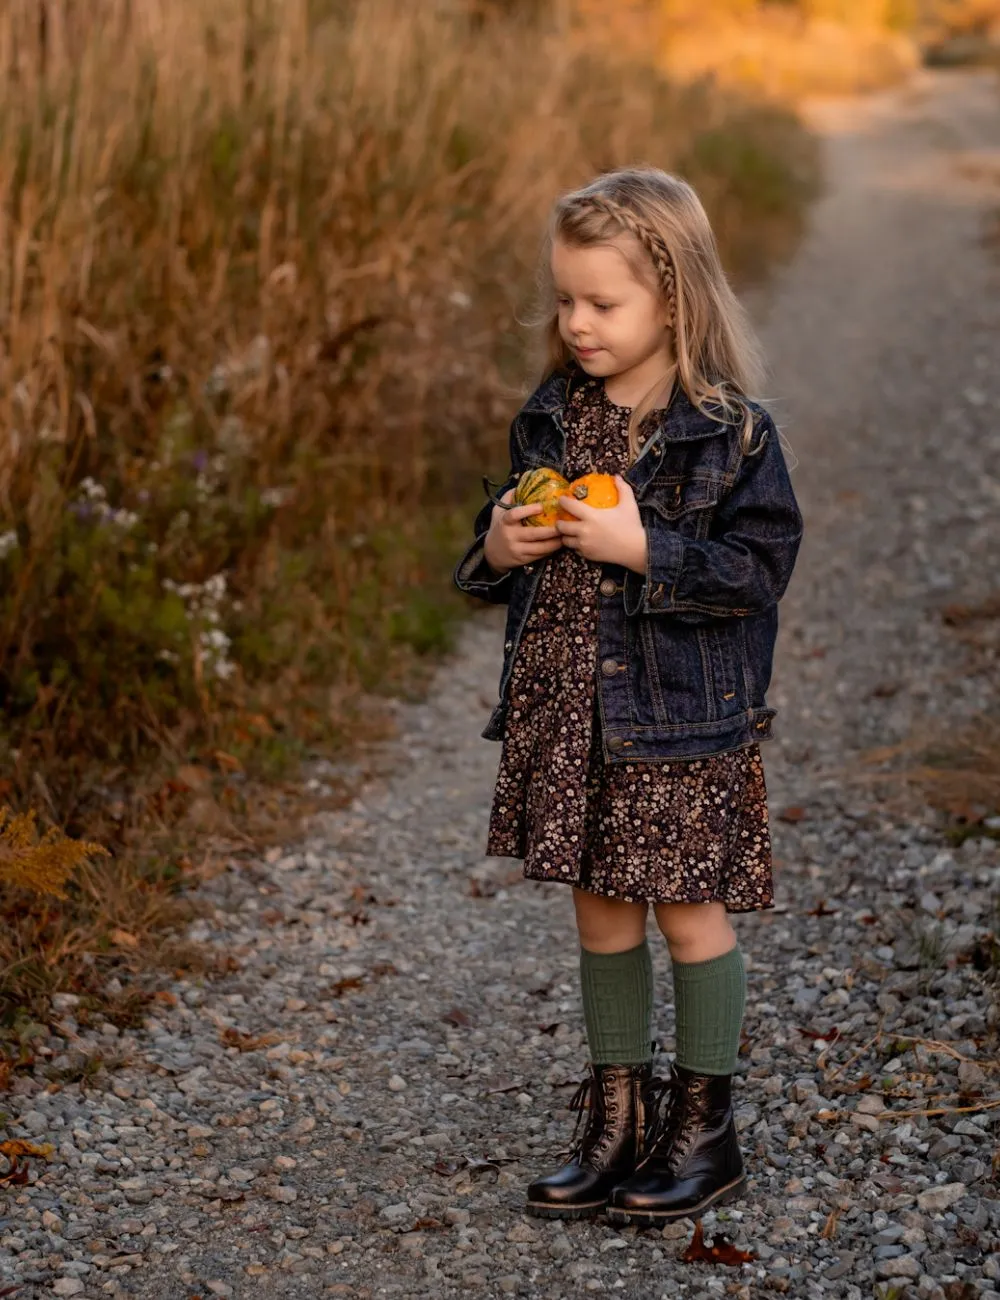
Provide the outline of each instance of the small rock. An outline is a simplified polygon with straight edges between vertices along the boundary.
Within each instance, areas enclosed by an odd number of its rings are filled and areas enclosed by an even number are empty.
[[[71,1277],[63,1277],[56,1280],[52,1289],[54,1294],[58,1296],[72,1296],[84,1292],[85,1288],[84,1284],[79,1278]]]
[[[538,1233],[527,1222],[520,1220],[512,1226],[506,1235],[506,1240],[515,1243],[534,1243],[538,1238]]]
[[[213,1294],[222,1297],[233,1297],[235,1294],[233,1287],[221,1280],[214,1280],[206,1283],[207,1289]]]
[[[913,1255],[902,1255],[894,1258],[877,1260],[875,1266],[876,1276],[883,1279],[917,1279],[921,1273],[920,1263]]]
[[[789,1090],[789,1094],[792,1100],[799,1103],[803,1102],[808,1098],[817,1094],[818,1090],[815,1079],[807,1076],[794,1079]]]
[[[407,1086],[406,1081],[398,1074],[393,1074],[388,1081],[388,1086],[389,1090],[395,1093],[401,1092],[405,1090]]]
[[[852,1252],[841,1252],[832,1265],[823,1274],[824,1281],[836,1281],[848,1276],[853,1272],[856,1255]]]
[[[967,1060],[960,1062],[958,1069],[958,1079],[963,1088],[969,1090],[982,1088],[987,1083],[987,1076],[984,1070],[975,1062]]]
[[[939,1160],[962,1149],[963,1144],[960,1136],[953,1134],[945,1134],[930,1146],[927,1157],[932,1160]]]
[[[966,1195],[967,1188],[964,1183],[957,1182],[937,1186],[926,1189],[918,1194],[917,1199],[918,1208],[924,1212],[937,1213],[945,1211]]]
[[[271,1190],[270,1194],[272,1199],[280,1203],[289,1204],[294,1202],[297,1198],[298,1194],[296,1189],[282,1185],[279,1185]]]

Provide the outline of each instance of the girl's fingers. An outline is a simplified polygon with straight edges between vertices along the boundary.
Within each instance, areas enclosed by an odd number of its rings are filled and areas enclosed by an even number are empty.
[[[524,518],[540,513],[544,508],[541,503],[536,502],[527,505],[517,506],[510,510],[505,512],[506,518],[508,522],[519,522]]]
[[[558,499],[558,503],[561,509],[579,519],[584,519],[588,511],[593,510],[592,506],[571,496],[563,496]]]
[[[523,524],[518,524],[518,536],[527,542],[540,541],[546,541],[554,539],[560,535],[558,530],[551,526],[542,526]]]

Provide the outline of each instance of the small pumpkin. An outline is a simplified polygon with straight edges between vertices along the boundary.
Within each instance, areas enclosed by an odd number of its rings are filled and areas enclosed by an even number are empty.
[[[515,490],[514,506],[540,504],[544,507],[541,512],[523,519],[521,523],[532,526],[552,526],[560,514],[558,507],[558,499],[569,492],[570,484],[558,471],[548,467],[533,469],[522,475]]]
[[[522,524],[536,527],[553,525],[557,517],[559,497],[569,492],[570,484],[558,471],[550,467],[533,468],[521,475],[515,488],[513,501],[503,502],[491,489],[497,486],[484,477],[484,485],[491,502],[507,510],[531,504],[542,504],[542,512],[521,519]]]
[[[571,482],[565,495],[574,497],[578,500],[584,501],[593,508],[612,508],[618,505],[619,499],[618,491],[612,475],[600,473],[589,473]],[[567,520],[574,517],[561,508],[556,518]]]

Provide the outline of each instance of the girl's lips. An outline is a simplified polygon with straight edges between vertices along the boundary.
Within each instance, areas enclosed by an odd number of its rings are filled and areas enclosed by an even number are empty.
[[[578,357],[589,357],[594,355],[603,349],[597,347],[591,348],[587,348],[577,347],[575,350]]]

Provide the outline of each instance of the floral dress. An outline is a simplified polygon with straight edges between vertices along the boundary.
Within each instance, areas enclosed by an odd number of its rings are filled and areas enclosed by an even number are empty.
[[[722,901],[731,913],[773,907],[770,836],[764,776],[759,746],[698,760],[604,763],[597,698],[597,626],[600,565],[565,547],[549,557],[511,671],[510,702],[488,833],[486,856],[522,858],[527,879],[566,882],[596,894],[629,901],[676,902]],[[600,380],[590,380],[576,389],[566,412],[565,475],[571,479],[587,472],[622,473],[628,462],[628,424],[631,411],[611,403]]]

